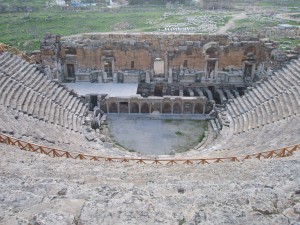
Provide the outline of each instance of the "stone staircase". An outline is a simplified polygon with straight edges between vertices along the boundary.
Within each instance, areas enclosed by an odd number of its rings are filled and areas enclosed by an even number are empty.
[[[68,91],[67,89],[56,82],[48,80],[46,76],[38,71],[34,66],[16,56],[4,51],[0,56],[0,102],[3,106],[17,110],[35,118],[50,123],[64,127],[77,132],[81,132],[81,126],[84,120],[84,115],[87,110],[86,105],[82,103],[78,97]]]

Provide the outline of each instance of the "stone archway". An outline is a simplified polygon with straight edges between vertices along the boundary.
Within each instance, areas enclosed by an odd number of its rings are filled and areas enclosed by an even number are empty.
[[[197,103],[195,104],[194,113],[197,114],[203,114],[203,105],[199,103]]]
[[[118,113],[118,110],[117,103],[113,102],[109,104],[109,113]]]
[[[129,106],[128,102],[120,102],[119,105],[119,113],[128,113],[129,108],[127,107]]]
[[[174,103],[173,108],[173,114],[181,114],[181,104],[178,103]]]
[[[147,103],[143,103],[141,107],[141,113],[148,113],[149,114],[150,113],[149,104]]]
[[[139,107],[138,103],[134,102],[135,103],[131,103],[131,113],[139,113]]]
[[[169,103],[165,103],[163,106],[162,111],[162,113],[169,114],[173,113],[172,112],[171,105]]]
[[[193,112],[193,104],[189,102],[185,102],[184,104],[183,102],[183,114],[192,114]]]

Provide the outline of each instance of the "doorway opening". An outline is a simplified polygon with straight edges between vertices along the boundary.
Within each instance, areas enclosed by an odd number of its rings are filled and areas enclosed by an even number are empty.
[[[104,71],[107,73],[107,77],[112,77],[113,75],[112,66],[112,62],[110,61],[106,61],[104,64]]]
[[[67,70],[68,78],[75,78],[75,71],[74,64],[67,64]]]
[[[95,106],[98,106],[97,97],[97,95],[90,95],[90,105],[89,103],[90,107],[90,111],[93,111]]]

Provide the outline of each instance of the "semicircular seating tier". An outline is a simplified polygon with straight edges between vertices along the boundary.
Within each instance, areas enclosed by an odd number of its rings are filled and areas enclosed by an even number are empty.
[[[255,87],[248,87],[245,94],[230,101],[226,105],[226,111],[220,113],[223,127],[218,138],[206,147],[211,150],[206,153],[220,156],[234,154],[247,154],[254,150],[261,151],[279,148],[290,145],[296,144],[300,143],[300,59],[291,61],[291,62],[281,69],[257,83]]]
[[[46,75],[42,73],[33,65],[20,58],[19,57],[8,52],[5,52],[0,55],[0,103],[6,107],[15,109],[37,119],[73,130],[80,133],[82,128],[81,126],[84,120],[84,115],[87,110],[87,106],[82,102],[80,101],[79,97],[57,82],[49,80]]]

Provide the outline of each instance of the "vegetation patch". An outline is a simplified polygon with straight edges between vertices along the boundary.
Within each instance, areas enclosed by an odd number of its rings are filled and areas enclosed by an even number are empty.
[[[183,136],[184,134],[184,133],[180,131],[176,131],[175,134],[178,136]]]
[[[170,119],[164,119],[163,121],[166,123],[170,123],[174,120]]]
[[[205,132],[204,132],[200,134],[198,138],[198,142],[201,143],[205,137]]]

